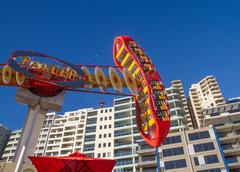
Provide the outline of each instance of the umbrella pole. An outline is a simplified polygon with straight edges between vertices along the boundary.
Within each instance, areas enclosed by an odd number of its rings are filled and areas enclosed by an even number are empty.
[[[161,172],[160,161],[158,149],[158,147],[155,148],[156,152],[157,164],[157,172]]]

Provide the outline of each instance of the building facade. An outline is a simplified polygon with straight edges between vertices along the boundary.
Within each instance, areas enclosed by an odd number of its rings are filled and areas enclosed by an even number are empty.
[[[203,113],[203,109],[204,109],[217,106],[225,103],[224,99],[217,82],[215,77],[211,76],[207,76],[199,82],[195,84],[192,84],[192,85],[189,91],[189,104],[191,115],[193,119],[193,124],[195,124],[194,128],[201,128],[203,125],[203,120],[204,116]]]
[[[224,158],[221,153],[221,149],[217,141],[217,137],[212,127],[208,127],[210,128],[205,128],[183,131],[182,132],[170,133],[165,140],[162,146],[159,147],[159,154],[160,160],[161,172],[167,171],[172,172],[178,171],[193,172],[227,172],[227,167]],[[155,149],[145,144],[145,142],[141,142],[138,151],[139,156],[139,160],[138,167],[140,172],[157,172],[157,162],[156,158]]]
[[[203,125],[206,126],[214,126],[216,130],[216,132],[219,138],[224,154],[227,163],[231,172],[240,172],[240,99],[233,99],[229,101],[225,105],[221,105],[217,107],[209,108],[204,110],[203,115],[204,113],[204,120]]]
[[[6,146],[11,133],[10,130],[9,130],[4,126],[0,124],[0,160],[2,156]]]
[[[186,121],[187,119],[187,124],[189,129],[192,129],[193,127],[192,119],[190,113],[187,102],[186,94],[185,96],[184,89],[182,83],[182,81],[180,80],[175,80],[171,82],[172,87],[175,87],[179,89],[180,95],[180,99],[181,97],[180,101],[182,102],[184,110]]]
[[[20,129],[12,131],[8,141],[6,147],[2,156],[2,161],[7,162],[11,162],[15,159],[14,158],[16,152],[17,146],[19,142],[21,136],[22,130],[23,129]]]

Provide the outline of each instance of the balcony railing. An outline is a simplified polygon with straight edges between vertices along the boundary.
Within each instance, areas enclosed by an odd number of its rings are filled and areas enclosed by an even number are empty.
[[[125,132],[115,133],[114,136],[116,137],[120,136],[131,135],[131,131],[127,132]]]
[[[114,154],[115,157],[124,156],[133,154],[132,153],[132,151],[120,151],[122,152],[118,152]]]

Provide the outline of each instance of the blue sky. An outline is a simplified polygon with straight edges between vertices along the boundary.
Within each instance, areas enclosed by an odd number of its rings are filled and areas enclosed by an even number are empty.
[[[0,63],[5,63],[10,53],[15,50],[20,49],[34,50],[78,64],[84,64],[113,65],[112,54],[112,46],[114,37],[118,35],[129,35],[138,42],[152,59],[164,81],[165,85],[169,86],[171,80],[178,79],[182,79],[186,93],[191,84],[198,81],[207,75],[211,74],[216,77],[225,98],[230,98],[236,96],[240,96],[240,82],[239,78],[240,70],[239,66],[240,62],[240,20],[239,1],[209,1],[205,0],[197,1],[176,0],[162,1],[158,0],[154,1],[109,1],[98,0],[94,1],[50,1],[4,0],[0,0]],[[15,94],[16,88],[6,87],[0,87],[0,94],[1,99],[0,110],[0,122],[11,129],[22,128],[27,110],[26,106],[15,103]],[[93,95],[76,93],[67,93],[65,97],[65,101],[62,111],[74,110],[83,107],[97,107],[99,100],[105,100],[110,106],[113,98],[112,96]]]

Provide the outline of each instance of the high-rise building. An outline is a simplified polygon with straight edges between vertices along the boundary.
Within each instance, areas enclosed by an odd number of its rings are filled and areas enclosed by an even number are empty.
[[[0,160],[2,156],[8,141],[8,140],[10,136],[10,132],[11,134],[10,130],[9,130],[4,126],[1,124],[0,125]]]
[[[222,147],[226,161],[229,167],[230,171],[235,172],[240,172],[240,99],[235,98],[235,99],[228,100],[226,104],[215,107],[209,108],[204,110],[203,115],[204,113],[204,119],[203,126],[214,126]]]
[[[6,147],[2,156],[2,160],[6,162],[10,162],[13,161],[16,151],[17,147],[18,144],[21,136],[22,130],[23,129],[20,129],[12,131],[9,139],[7,143]]]
[[[188,107],[186,95],[185,95],[183,87],[182,82],[181,80],[175,80],[171,82],[172,87],[175,87],[179,89],[181,99],[179,100],[182,102],[184,110],[186,121],[187,119],[187,124],[189,129],[192,129],[193,128],[192,119],[190,115],[189,109]]]
[[[175,132],[180,131],[184,129],[188,129],[190,124],[191,127],[192,125],[191,121],[188,121],[189,113],[190,112],[186,109],[187,107],[186,99],[184,94],[183,89],[181,82],[181,81],[177,80],[179,81],[173,81],[171,87],[166,88],[170,109],[171,125],[170,132]]]
[[[199,128],[202,127],[203,119],[203,109],[204,109],[217,106],[225,103],[224,99],[217,82],[214,76],[207,76],[199,82],[195,84],[192,84],[192,85],[189,91],[189,95],[190,111],[194,121],[193,124],[196,124],[195,128]]]
[[[129,172],[136,171],[136,167],[138,160],[138,156],[136,152],[137,145],[138,147],[137,141],[141,139],[141,137],[138,131],[135,118],[136,114],[135,106],[133,98],[129,97],[123,97],[125,98],[120,98],[114,99],[114,159],[116,160],[116,164],[114,170],[116,172],[122,172],[124,171]]]

